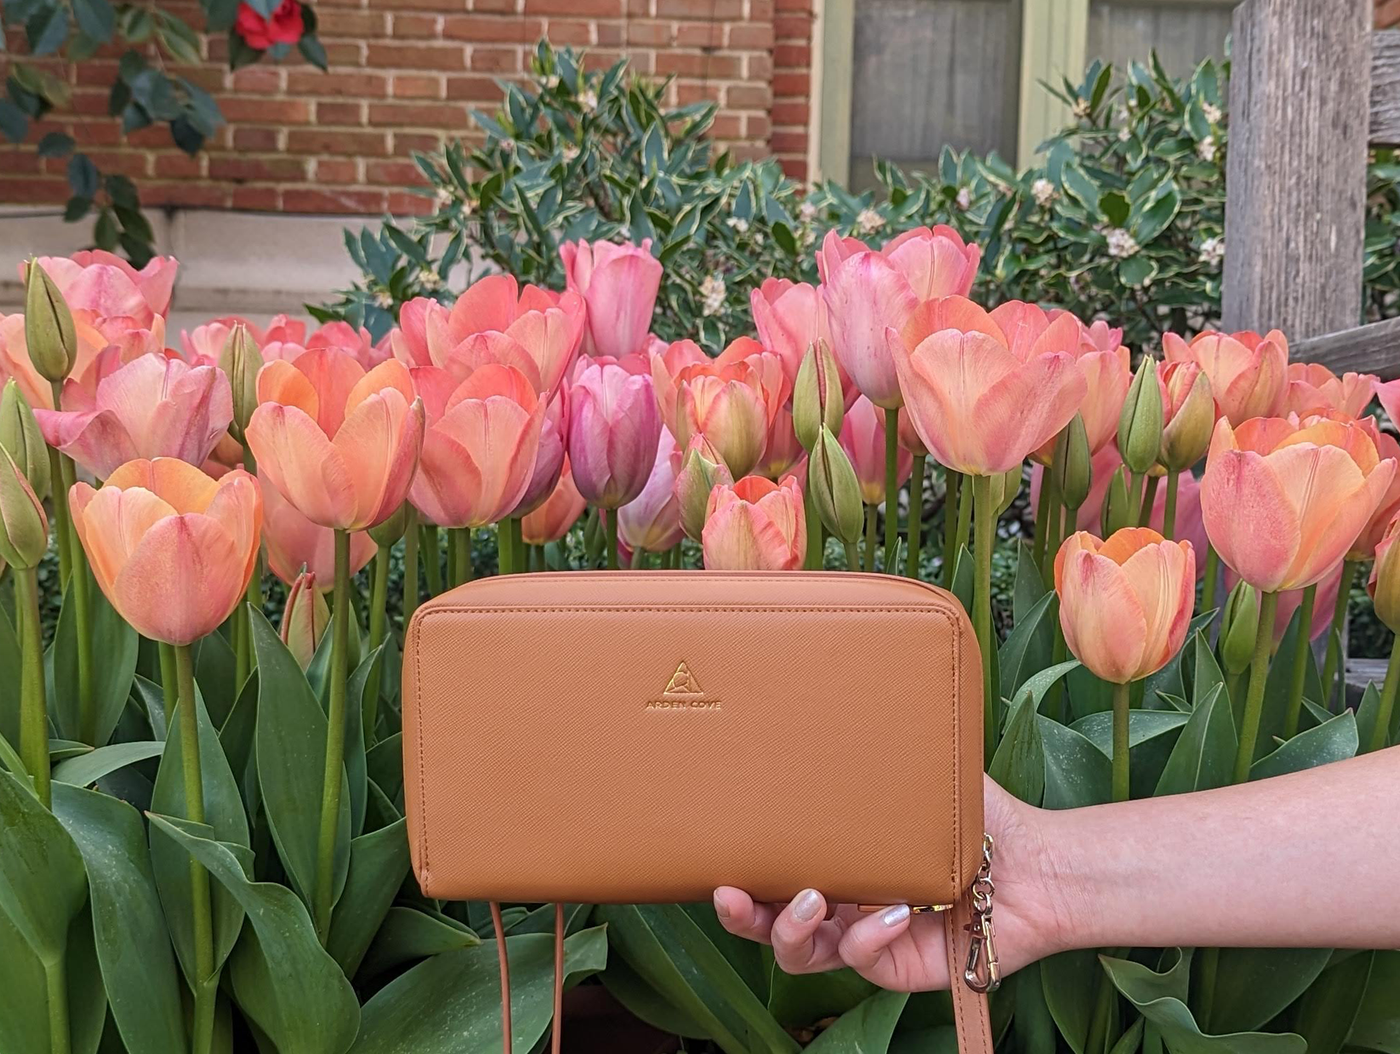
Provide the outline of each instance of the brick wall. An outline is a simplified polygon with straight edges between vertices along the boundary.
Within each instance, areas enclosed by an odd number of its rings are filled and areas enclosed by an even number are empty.
[[[37,159],[32,144],[48,130],[69,132],[104,171],[127,174],[137,182],[144,204],[319,213],[403,213],[421,206],[422,200],[401,188],[419,180],[410,152],[434,148],[446,136],[473,137],[472,109],[493,110],[501,95],[495,79],[519,79],[535,41],[544,36],[556,45],[587,49],[592,66],[607,65],[626,54],[635,70],[660,77],[674,75],[671,92],[676,105],[709,98],[721,104],[713,135],[744,158],[777,154],[791,175],[805,177],[809,128],[811,31],[815,0],[316,0],[315,7],[331,68],[325,74],[295,59],[226,71],[226,41],[220,37],[200,42],[208,64],[193,70],[170,67],[215,94],[228,123],[195,159],[174,148],[164,126],[125,136],[105,111],[116,58],[99,56],[65,73],[74,90],[72,107],[31,130],[29,146],[0,145],[0,204],[59,203],[68,197],[63,161]],[[197,26],[197,8],[162,3]]]
[[[1400,0],[1375,0],[1375,25],[1377,29],[1394,28],[1400,24]]]

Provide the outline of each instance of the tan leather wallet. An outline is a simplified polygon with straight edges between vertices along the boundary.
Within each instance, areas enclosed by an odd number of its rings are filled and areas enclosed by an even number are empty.
[[[736,885],[767,901],[783,901],[812,886],[833,902],[910,905],[945,912],[959,1033],[965,1054],[990,1047],[985,1001],[973,989],[987,987],[990,917],[982,819],[982,707],[979,651],[967,615],[950,593],[892,574],[645,572],[553,573],[492,577],[456,588],[419,607],[406,635],[403,668],[405,794],[413,868],[424,893],[434,898],[524,902],[678,902],[707,900],[717,885]]]

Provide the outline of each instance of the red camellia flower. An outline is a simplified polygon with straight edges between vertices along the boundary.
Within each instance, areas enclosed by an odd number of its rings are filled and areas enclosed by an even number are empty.
[[[302,6],[297,0],[282,0],[270,18],[265,17],[249,3],[242,3],[239,8],[235,28],[247,44],[256,49],[265,50],[278,43],[295,44],[301,39],[304,29]]]

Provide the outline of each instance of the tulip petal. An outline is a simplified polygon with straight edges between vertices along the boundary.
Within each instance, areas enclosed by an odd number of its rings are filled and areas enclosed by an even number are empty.
[[[219,523],[201,514],[170,515],[151,526],[116,578],[111,596],[112,604],[143,635],[178,646],[188,644],[218,628],[243,597],[242,562],[227,558],[234,541]]]
[[[1134,679],[1149,675],[1168,661],[1183,644],[1191,616],[1194,598],[1194,557],[1189,545],[1163,541],[1153,532],[1154,541],[1147,541],[1120,565],[1143,611],[1145,626],[1143,664],[1134,672]]]
[[[504,332],[515,319],[517,311],[518,287],[515,277],[508,273],[485,276],[469,286],[456,301],[448,317],[450,331],[454,342],[460,342],[471,334],[486,331]]]
[[[375,525],[397,508],[411,481],[407,472],[392,473],[402,465],[401,446],[405,439],[409,414],[408,405],[401,392],[394,388],[386,388],[370,394],[349,414],[332,442],[347,468],[354,486],[355,502],[349,529],[363,529]]]
[[[74,521],[97,582],[110,599],[117,578],[146,533],[157,521],[177,514],[177,510],[149,490],[140,488],[122,489],[111,485],[94,492],[89,488],[82,500],[75,500],[73,508]]]
[[[1201,515],[1210,541],[1224,562],[1249,583],[1264,592],[1275,592],[1285,580],[1301,541],[1301,526],[1297,509],[1266,458],[1255,452],[1222,448],[1211,452],[1201,486]],[[1217,427],[1216,442],[1222,438],[1222,429]]]
[[[245,431],[247,441],[262,474],[307,518],[325,527],[347,529],[353,525],[356,506],[355,484],[346,462],[327,436],[313,420],[299,408],[265,402],[255,410]]]
[[[1142,662],[1147,640],[1146,616],[1125,570],[1108,557],[1081,550],[1070,555],[1061,568],[1061,625],[1069,648],[1096,676],[1113,683],[1126,683],[1131,681]]]
[[[99,479],[104,479],[125,462],[142,457],[141,453],[116,414],[107,408],[80,413],[35,410],[35,416],[46,441],[73,459],[79,466]]]

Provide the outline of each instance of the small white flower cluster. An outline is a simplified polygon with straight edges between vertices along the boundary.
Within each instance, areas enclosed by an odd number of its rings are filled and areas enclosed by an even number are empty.
[[[1200,262],[1217,267],[1223,260],[1225,252],[1225,241],[1223,236],[1209,237],[1201,244],[1198,257]]]
[[[1114,227],[1108,229],[1105,233],[1108,255],[1115,258],[1127,258],[1137,253],[1140,247],[1133,236],[1123,228]]]
[[[1202,103],[1202,112],[1208,122],[1213,125],[1219,124],[1223,116],[1222,112],[1220,108],[1208,102]]]
[[[514,139],[510,138],[505,138],[500,141],[501,150],[505,153],[511,153],[515,151],[516,147],[516,143]]]
[[[1208,135],[1198,142],[1196,151],[1198,155],[1203,161],[1210,162],[1214,161],[1217,151],[1217,144],[1214,135]]]
[[[580,150],[578,146],[572,143],[566,143],[562,148],[562,155],[566,162],[571,162],[578,157]]]
[[[438,187],[435,193],[435,197],[437,202],[440,207],[445,207],[453,203],[454,197],[451,191],[445,187]]]
[[[435,270],[426,267],[421,269],[418,274],[418,281],[420,286],[425,290],[430,291],[434,291],[438,289],[442,286],[442,279]]]
[[[390,309],[393,304],[393,298],[389,292],[385,290],[380,290],[375,293],[374,298],[375,304],[379,307],[386,310]]]
[[[556,74],[549,74],[544,79],[544,84],[546,88],[553,89],[557,88],[560,83],[560,77]]]
[[[876,211],[872,208],[867,207],[860,212],[856,219],[857,228],[860,234],[869,235],[877,232],[886,225],[886,220]]]
[[[1088,117],[1090,112],[1090,107],[1088,102],[1081,98],[1077,98],[1072,107],[1072,113],[1076,119],[1083,119]]]
[[[708,316],[716,314],[723,308],[726,292],[725,281],[717,274],[710,274],[701,282],[700,291],[703,299],[702,314]]]
[[[971,204],[971,192],[969,187],[964,186],[959,188],[958,192],[955,199],[956,203],[960,209],[967,210]]]
[[[595,91],[588,89],[583,92],[579,98],[579,102],[582,109],[587,113],[591,113],[597,110],[599,100]]]
[[[726,220],[726,225],[739,234],[744,234],[749,230],[749,225],[748,221],[738,217],[731,217]]]
[[[803,200],[799,207],[798,213],[800,222],[810,224],[815,220],[817,213],[817,208],[810,200]]]
[[[1038,206],[1045,207],[1055,198],[1057,193],[1054,184],[1046,178],[1039,178],[1034,181],[1031,188],[1032,194]]]

